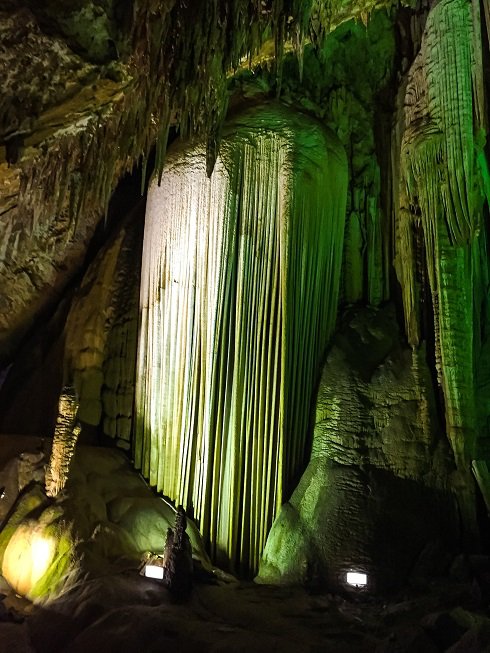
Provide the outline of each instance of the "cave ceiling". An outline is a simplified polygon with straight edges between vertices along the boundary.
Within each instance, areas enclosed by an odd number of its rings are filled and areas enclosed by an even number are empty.
[[[169,124],[178,125],[182,134],[201,133],[208,137],[208,171],[214,162],[218,132],[227,108],[226,77],[250,58],[277,68],[285,50],[301,52],[306,41],[320,42],[336,25],[353,17],[364,23],[375,8],[393,6],[392,2],[370,0],[323,2],[209,2],[141,1],[129,4],[117,1],[13,2],[5,1],[0,5],[0,66],[3,90],[0,105],[0,272],[1,286],[0,357],[7,361],[38,315],[56,304],[74,271],[80,267],[89,243],[121,175],[157,146],[157,167],[162,165]]]

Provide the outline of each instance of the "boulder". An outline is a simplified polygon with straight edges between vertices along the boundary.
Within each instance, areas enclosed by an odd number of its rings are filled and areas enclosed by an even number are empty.
[[[452,497],[445,483],[452,470],[447,444],[440,435],[430,377],[423,350],[413,352],[404,344],[398,329],[394,308],[389,305],[381,309],[357,308],[348,311],[333,342],[324,367],[317,396],[311,459],[290,499],[282,508],[268,536],[257,580],[266,583],[318,583],[345,590],[351,588],[346,582],[346,572],[355,571],[367,574],[366,591],[393,589],[414,578],[425,578],[443,572],[452,559],[450,553],[457,539],[459,521]]]

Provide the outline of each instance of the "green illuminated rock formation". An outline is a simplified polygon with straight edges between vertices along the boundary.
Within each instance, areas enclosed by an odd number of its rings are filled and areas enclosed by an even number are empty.
[[[180,148],[170,154],[160,188],[155,183],[149,191],[142,269],[142,320],[138,359],[137,418],[134,451],[136,465],[159,491],[193,511],[216,557],[255,569],[269,528],[295,475],[304,465],[306,436],[313,387],[319,364],[335,322],[341,268],[347,170],[344,152],[335,136],[313,120],[274,105],[253,108],[234,117],[225,130],[213,176],[207,180],[202,147]]]
[[[475,551],[488,524],[478,505],[490,492],[490,373],[488,102],[490,11],[487,1],[293,0],[138,0],[129,6],[115,0],[74,0],[68,3],[6,0],[0,13],[0,70],[4,83],[0,106],[0,429],[52,437],[61,385],[73,379],[79,399],[80,439],[118,444],[134,457],[134,464],[157,490],[193,512],[212,558],[240,572],[258,569],[264,582],[337,582],[346,569],[358,565],[379,576],[380,586],[394,586],[397,567],[407,577],[428,561],[460,547]],[[132,202],[117,201],[132,183],[147,199],[143,264],[141,226]],[[113,511],[137,529],[144,502],[122,514],[123,505]],[[68,461],[61,455],[59,470],[66,470]]]
[[[407,338],[415,347],[422,338],[433,343],[437,380],[443,395],[446,431],[461,474],[469,476],[471,459],[486,455],[487,426],[478,430],[476,408],[477,399],[475,384],[481,365],[488,364],[480,358],[486,339],[488,280],[487,229],[484,224],[488,214],[483,209],[484,198],[488,193],[488,175],[485,152],[486,104],[483,89],[482,46],[482,27],[477,4],[448,0],[436,4],[429,14],[421,42],[421,48],[408,73],[404,97],[399,94],[398,125],[400,137],[400,169],[395,186],[395,263],[402,290]],[[468,523],[472,520],[473,498],[460,496]],[[433,333],[427,333],[427,319],[433,320]],[[471,493],[471,479],[465,479],[466,491]]]
[[[442,571],[454,546],[459,526],[459,519],[451,494],[450,483],[455,467],[448,442],[440,438],[440,426],[435,412],[430,372],[424,358],[425,350],[412,351],[401,339],[393,308],[389,305],[382,309],[350,309],[343,319],[331,346],[323,372],[317,398],[311,459],[295,491],[283,507],[269,534],[257,580],[264,583],[293,583],[328,584],[334,588],[345,585],[345,573],[352,569],[367,573],[372,589],[383,590],[397,586],[401,578],[417,574],[423,561],[421,573]]]

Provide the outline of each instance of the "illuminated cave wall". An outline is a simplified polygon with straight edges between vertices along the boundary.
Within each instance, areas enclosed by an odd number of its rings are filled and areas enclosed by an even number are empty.
[[[418,472],[404,468],[403,451],[395,454],[400,460],[389,462],[406,493],[414,481],[414,492],[440,493],[447,508],[454,493],[460,508],[466,536],[472,542],[477,533],[476,490],[471,474],[471,460],[488,458],[488,403],[485,388],[485,371],[488,366],[488,301],[487,206],[485,202],[488,187],[485,151],[487,113],[484,79],[484,62],[488,52],[484,19],[475,4],[457,0],[447,0],[433,6],[421,1],[416,14],[401,13],[395,31],[392,19],[382,12],[373,16],[367,28],[348,22],[329,35],[321,52],[308,46],[303,53],[303,78],[298,80],[295,56],[284,58],[281,102],[303,108],[334,129],[346,151],[349,174],[340,295],[343,304],[365,301],[374,306],[389,298],[402,301],[407,341],[414,350],[415,370],[424,368],[424,382],[418,381],[428,399],[421,401],[414,427],[424,433],[419,444],[429,461],[435,448],[450,443],[447,462],[433,465],[434,480]],[[316,518],[321,541],[321,524],[328,522],[330,531],[338,530],[339,538],[331,537],[333,547],[338,539],[360,536],[359,552],[369,539],[366,515],[354,525],[327,516],[320,504]],[[258,97],[274,88],[273,75],[263,66],[252,74],[240,73],[235,80],[235,93],[244,97]],[[308,523],[299,521],[289,525],[278,540],[283,543],[308,530]],[[314,565],[319,552],[314,546],[300,565]],[[233,559],[247,555],[246,549],[222,549]],[[405,440],[404,427],[390,429],[390,438]],[[292,466],[292,475],[301,469],[294,459],[280,462]],[[454,513],[447,519],[454,537],[457,529]],[[186,493],[168,492],[185,503]],[[384,502],[381,482],[375,501]],[[371,464],[376,471],[377,461],[357,461],[356,465]],[[424,405],[437,417],[427,421]],[[346,411],[338,420],[349,422],[351,415]],[[325,485],[331,483],[332,474],[325,473]],[[326,556],[327,565],[335,562],[331,553]],[[435,442],[427,448],[427,433]],[[331,487],[333,497],[340,486]],[[204,531],[214,540],[214,531]],[[243,523],[235,532],[244,533]],[[256,540],[259,551],[264,541]]]
[[[295,476],[304,466],[311,399],[320,361],[335,324],[342,257],[347,177],[345,152],[336,137],[310,118],[274,105],[251,109],[233,118],[226,126],[213,176],[207,180],[202,146],[184,145],[169,155],[160,187],[154,182],[149,192],[144,243],[141,300],[142,319],[137,372],[135,462],[153,486],[191,510],[218,559],[255,570],[269,528]]]
[[[406,467],[396,445],[383,464],[424,488],[423,462],[432,461],[433,447],[450,443],[447,462],[437,467],[440,480],[432,485],[455,496],[464,519],[464,533],[477,537],[476,493],[470,462],[490,460],[488,209],[489,185],[487,167],[489,20],[488,4],[463,0],[419,1],[379,12],[372,9],[390,2],[331,2],[291,3],[292,20],[282,21],[278,0],[269,13],[245,1],[214,2],[136,3],[124,29],[115,14],[98,20],[95,40],[78,44],[76,56],[66,44],[73,16],[52,23],[57,36],[44,34],[43,8],[18,10],[0,18],[14,55],[29,34],[30,65],[22,71],[12,55],[0,111],[0,288],[0,361],[5,382],[0,390],[0,428],[13,432],[31,418],[31,433],[55,417],[58,397],[45,409],[39,389],[46,378],[76,382],[84,438],[89,427],[128,449],[132,437],[136,463],[160,490],[193,509],[216,557],[254,568],[279,504],[289,499],[310,457],[308,419],[314,412],[313,386],[321,353],[335,328],[337,303],[378,306],[391,299],[414,359],[408,375],[424,370],[423,383],[415,379],[421,416],[413,424],[421,435],[419,471]],[[295,115],[304,111],[331,129],[346,152],[345,185],[346,216],[327,217],[340,231],[317,234],[325,252],[335,242],[328,265],[331,282],[318,286],[305,278],[304,311],[296,311],[300,266],[285,264],[272,247],[282,225],[304,226],[291,209],[305,196],[287,150],[266,141],[262,124],[255,139],[242,143],[233,133],[237,107],[270,101],[274,96]],[[156,147],[157,169],[162,163],[170,122],[183,137],[202,131],[199,164],[184,147],[170,155],[160,189],[151,187],[149,205],[178,182],[174,168],[190,165],[193,177],[180,176],[181,199],[172,194],[172,219],[167,231],[150,217],[146,228],[155,251],[144,254],[143,315],[138,367],[137,416],[132,411],[136,339],[139,236],[121,232],[100,251],[76,289],[70,287],[84,268],[89,240],[104,223],[104,208],[121,174]],[[263,248],[273,257],[261,263],[278,285],[257,284],[261,271],[252,255],[267,222],[253,223],[252,213],[263,209],[275,227]],[[211,181],[207,181],[228,99],[227,86],[232,100],[221,152]],[[212,244],[213,259],[198,256],[198,228]],[[342,436],[349,450],[351,415],[344,407],[335,418],[347,424]],[[233,237],[231,208],[251,229]],[[308,320],[311,331],[298,325],[317,306],[326,319]],[[216,213],[192,214],[195,195]],[[24,83],[37,75],[34,64],[42,59],[45,83]],[[377,411],[363,412],[370,443],[375,438],[371,423]],[[18,87],[26,99],[21,110],[9,110]],[[319,441],[335,441],[337,430],[327,424]],[[293,539],[303,526],[296,522],[283,537]],[[282,156],[289,196],[279,181]],[[380,399],[367,386],[359,389],[375,402]],[[265,158],[258,164],[250,153],[255,146]],[[272,338],[280,316],[282,341]],[[197,292],[203,279],[209,280],[206,296]],[[403,429],[391,429],[390,439],[403,438]],[[47,327],[42,323],[57,306],[57,313]],[[266,304],[268,287],[278,304]],[[251,68],[240,58],[250,50]],[[154,258],[153,278],[148,273],[150,255]],[[271,319],[260,328],[265,309]],[[299,134],[283,138],[297,144]],[[340,535],[350,537],[348,524]]]
[[[479,4],[455,0],[444,0],[434,6],[428,16],[419,52],[407,74],[406,85],[399,93],[396,135],[400,163],[395,186],[395,264],[401,287],[408,341],[416,348],[421,339],[433,341],[435,371],[443,399],[446,432],[462,479],[458,495],[470,531],[474,507],[469,476],[471,460],[488,456],[488,389],[476,386],[488,365],[488,212],[489,182],[485,150],[487,117],[483,61],[483,50],[488,57],[488,43],[481,42],[486,33]],[[433,320],[432,333],[428,332],[428,317]]]

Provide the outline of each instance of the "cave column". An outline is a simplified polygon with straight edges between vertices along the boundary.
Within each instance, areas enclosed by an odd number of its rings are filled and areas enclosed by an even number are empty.
[[[340,280],[347,186],[347,165],[344,150],[334,135],[318,123],[275,104],[239,114],[226,126],[214,172],[208,180],[202,144],[183,144],[170,153],[159,188],[155,182],[149,192],[142,271],[140,335],[136,403],[135,463],[156,488],[192,512],[218,561],[246,571],[255,570],[271,524],[293,481],[305,464],[308,422],[318,367],[335,324]]]

